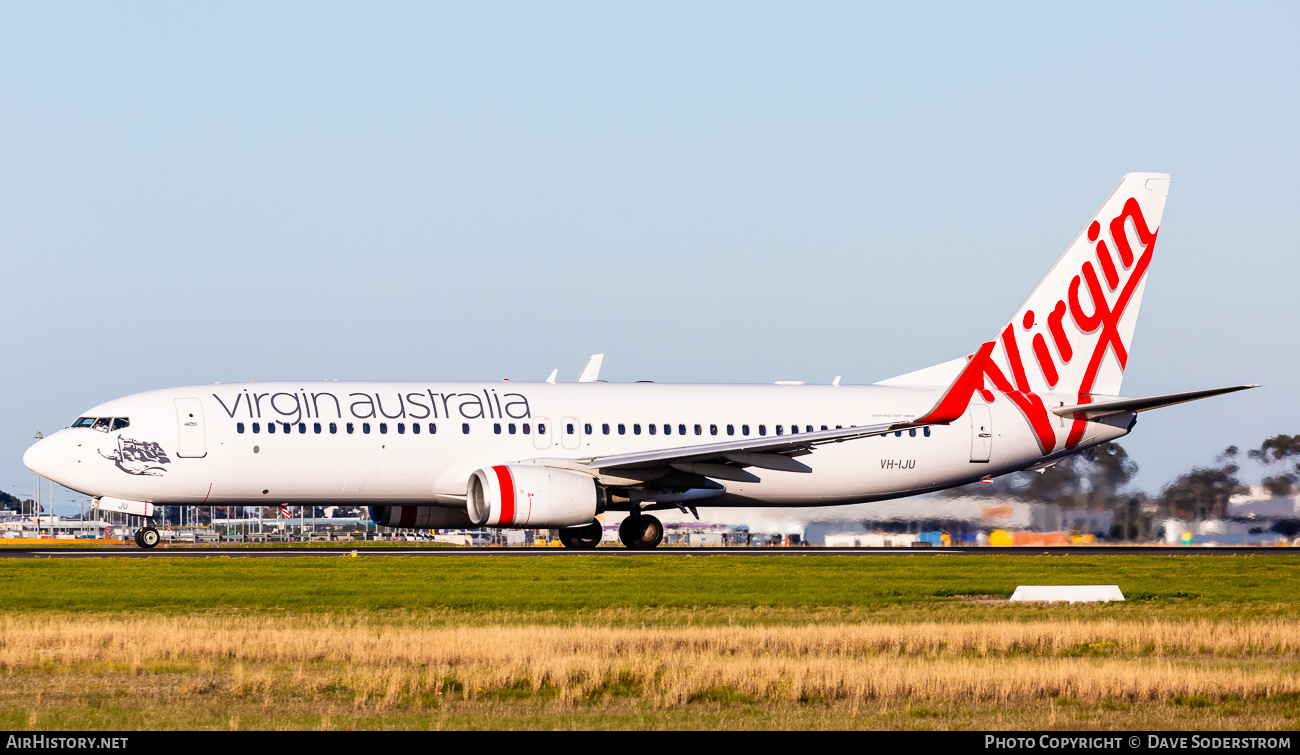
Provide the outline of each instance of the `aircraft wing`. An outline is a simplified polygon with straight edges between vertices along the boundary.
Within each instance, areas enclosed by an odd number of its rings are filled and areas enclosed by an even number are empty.
[[[793,457],[809,454],[818,445],[881,435],[903,429],[919,427],[928,423],[894,422],[785,435],[748,437],[728,441],[592,458],[588,465],[591,469],[602,470],[629,469],[652,467],[671,467],[680,471],[725,479],[748,480],[753,476],[743,472],[742,467],[751,466],[782,471],[807,472],[812,470]],[[726,476],[731,469],[743,476]]]
[[[1125,412],[1140,412],[1214,396],[1259,387],[1258,385],[1239,385],[1235,386],[1134,398],[1105,399],[1090,403],[1057,407],[1050,410],[1060,416],[1092,420],[1103,416]]]

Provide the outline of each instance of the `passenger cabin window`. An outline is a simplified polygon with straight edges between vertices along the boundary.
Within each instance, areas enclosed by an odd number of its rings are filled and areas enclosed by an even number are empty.
[[[329,430],[330,434],[337,434],[338,430],[338,426],[337,423],[331,422],[329,425]]]
[[[538,423],[537,430],[538,434],[546,434],[547,430],[546,429],[546,425],[543,423]],[[468,427],[468,425],[465,426]]]
[[[698,424],[694,424],[694,431],[695,435],[702,435],[702,427]],[[716,435],[716,427],[714,433]]]
[[[462,434],[469,434],[470,430],[470,426],[469,423],[462,423]]]
[[[259,423],[255,422],[252,425],[252,432],[257,435],[260,431],[260,427]]]
[[[734,429],[734,425],[728,424],[726,427],[726,433],[728,436],[732,436],[735,434]]]
[[[806,432],[810,432],[808,433],[814,432],[814,426],[812,425],[807,425],[806,428]]]
[[[523,434],[530,434],[531,430],[531,425],[528,423],[524,423],[521,427]]]
[[[413,434],[420,434],[421,430],[421,426],[417,423],[412,423],[411,429]]]
[[[686,435],[686,426],[683,424],[678,424],[678,435]],[[698,428],[697,433],[698,435]]]
[[[602,423],[602,432],[605,436],[610,434],[610,425],[607,423]]]
[[[321,423],[317,422],[313,424],[313,432],[316,434],[320,434],[322,431],[322,427]]]
[[[779,436],[784,434],[783,433],[783,427],[782,425],[779,425],[775,426],[775,434]]]
[[[508,423],[508,433],[512,435],[517,433],[517,427],[515,423]]]
[[[240,422],[237,425],[237,433],[242,434],[245,432],[245,427],[244,423]]]
[[[742,426],[742,435],[747,437],[750,433],[750,427],[746,424]]]
[[[274,422],[270,422],[267,426],[268,433],[274,434],[276,431],[276,425]]]
[[[436,434],[436,423],[430,422],[428,428],[429,434]]]
[[[924,427],[923,430],[924,437],[930,437],[931,435],[931,431],[929,427]]]
[[[306,423],[298,423],[298,429],[300,434],[304,434],[307,432],[307,428]]]
[[[620,422],[617,426],[617,430],[619,435],[626,435],[626,425]]]
[[[819,428],[823,431],[827,431],[828,430],[828,426],[826,425],[821,425],[821,428]]]
[[[638,423],[633,423],[633,435],[641,435],[641,425]]]
[[[386,423],[379,423],[379,430],[381,434],[386,434],[388,430],[388,427]]]
[[[648,424],[648,430],[650,435],[655,435],[657,431],[657,425],[653,424]]]
[[[353,434],[355,430],[354,423],[348,422],[346,425],[346,434]]]
[[[592,434],[592,425],[589,423],[584,423],[584,434],[588,436]]]
[[[494,434],[501,434],[502,430],[502,425],[499,423],[494,423]]]
[[[398,434],[405,434],[405,423],[397,423],[397,430]]]
[[[575,425],[572,423],[566,423],[566,435],[575,435]]]
[[[369,434],[371,430],[369,423],[362,423],[362,430],[363,434]]]
[[[758,427],[758,431],[760,436],[765,436],[767,432],[766,426],[761,423]]]
[[[912,437],[916,437],[916,432],[915,428],[911,428],[913,429],[909,429],[909,436]]]

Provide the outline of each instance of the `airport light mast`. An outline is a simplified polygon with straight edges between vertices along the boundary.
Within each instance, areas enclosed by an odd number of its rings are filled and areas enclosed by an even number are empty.
[[[35,509],[35,520],[38,539],[41,534],[41,528],[40,513],[41,509],[40,498],[40,474],[34,475],[34,488],[33,505]],[[35,434],[34,439],[38,441],[43,440],[43,434],[38,430]]]

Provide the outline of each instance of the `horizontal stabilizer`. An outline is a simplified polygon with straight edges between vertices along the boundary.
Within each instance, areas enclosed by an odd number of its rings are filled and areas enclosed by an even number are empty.
[[[1055,414],[1065,417],[1080,415],[1086,419],[1094,419],[1101,416],[1125,412],[1139,412],[1257,387],[1259,385],[1240,385],[1235,386],[1143,397],[1110,399],[1089,403],[1058,407],[1051,410]]]

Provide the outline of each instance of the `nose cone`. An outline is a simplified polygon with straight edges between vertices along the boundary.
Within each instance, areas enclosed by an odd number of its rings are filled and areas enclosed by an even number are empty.
[[[66,475],[67,459],[67,453],[61,438],[51,437],[37,442],[24,453],[23,462],[26,467],[42,477],[61,483]]]

